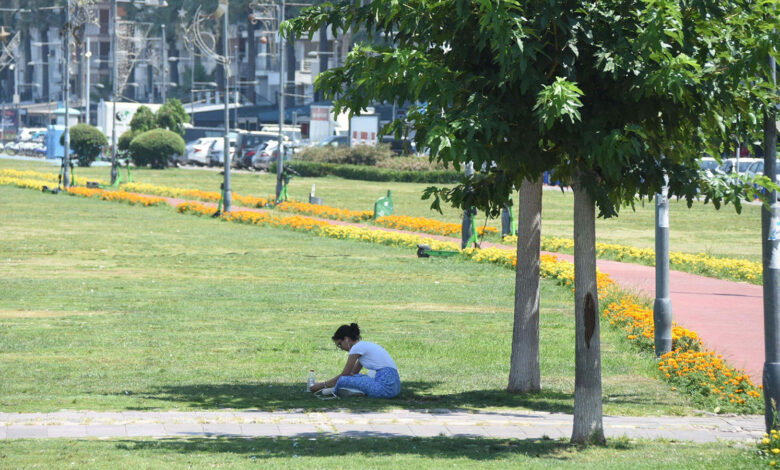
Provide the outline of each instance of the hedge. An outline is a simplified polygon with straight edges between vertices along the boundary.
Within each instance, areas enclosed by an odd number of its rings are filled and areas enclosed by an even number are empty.
[[[331,175],[349,179],[370,181],[393,182],[438,183],[457,183],[463,175],[459,172],[449,170],[427,171],[405,171],[379,168],[367,166],[325,163],[292,160],[288,162],[301,176],[318,177]],[[276,173],[276,165],[274,161],[268,172]]]
[[[168,162],[171,157],[176,154],[183,155],[185,152],[185,144],[182,138],[177,134],[171,131],[164,129],[155,129],[142,133],[133,139],[130,145],[131,158],[136,166],[142,166],[151,165],[152,168],[159,169],[167,167]]]

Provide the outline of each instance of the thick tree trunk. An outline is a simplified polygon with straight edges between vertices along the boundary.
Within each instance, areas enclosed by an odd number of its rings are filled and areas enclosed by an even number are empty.
[[[541,391],[539,355],[540,276],[540,251],[542,196],[542,181],[540,177],[535,181],[524,180],[520,189],[518,205],[518,227],[516,279],[514,322],[508,391],[516,393]]]
[[[575,269],[575,395],[573,426],[571,442],[580,444],[593,443],[601,444],[605,442],[602,418],[602,393],[600,351],[600,329],[599,325],[595,241],[595,206],[593,200],[584,188],[575,184],[574,193],[574,247]]]

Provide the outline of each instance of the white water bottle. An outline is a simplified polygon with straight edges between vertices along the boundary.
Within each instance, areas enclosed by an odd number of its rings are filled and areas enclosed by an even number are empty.
[[[312,386],[314,385],[316,381],[315,377],[315,373],[314,369],[311,369],[308,374],[307,383],[307,391],[311,391]]]

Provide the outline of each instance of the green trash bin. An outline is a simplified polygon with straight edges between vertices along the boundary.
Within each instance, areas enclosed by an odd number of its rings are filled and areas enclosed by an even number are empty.
[[[394,207],[393,202],[391,196],[391,190],[388,190],[386,197],[379,198],[374,205],[374,212],[373,221],[380,217],[392,215]]]

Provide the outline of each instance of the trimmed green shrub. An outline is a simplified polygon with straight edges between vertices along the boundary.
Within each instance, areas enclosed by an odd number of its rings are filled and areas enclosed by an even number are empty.
[[[166,168],[170,159],[176,154],[183,155],[185,151],[185,143],[180,135],[165,129],[154,129],[142,133],[133,139],[130,145],[130,152],[132,160],[136,166],[144,166],[149,165],[154,169]]]
[[[83,167],[87,167],[91,165],[100,153],[108,144],[107,138],[97,127],[82,123],[74,126],[69,129],[70,141],[70,147],[77,156],[78,166]],[[59,142],[64,145],[64,133]]]
[[[379,161],[395,156],[387,145],[375,146],[335,147],[308,147],[301,150],[296,156],[297,160],[325,163],[361,165],[374,165]]]
[[[394,182],[439,183],[457,183],[462,176],[460,172],[452,170],[418,171],[405,171],[392,169],[378,168],[372,166],[346,165],[295,160],[288,162],[301,176],[320,177],[331,175],[349,179],[371,181]],[[276,164],[272,163],[269,172],[276,173]]]
[[[387,158],[377,161],[376,166],[380,168],[392,169],[404,171],[435,171],[448,170],[443,163],[437,160],[432,162],[427,156],[405,156],[403,157],[397,157]]]
[[[121,134],[117,140],[117,148],[118,152],[126,153],[129,152],[130,145],[133,139],[142,132],[136,132],[131,129]]]

